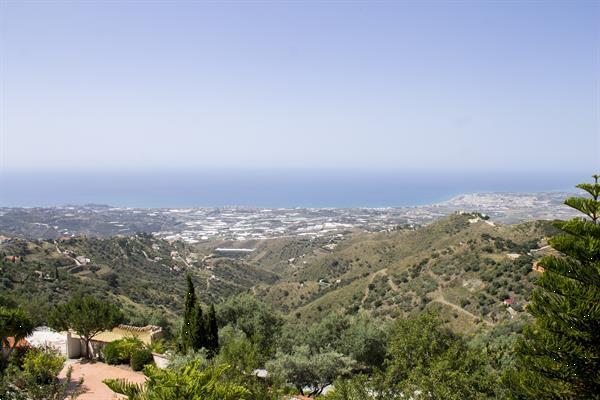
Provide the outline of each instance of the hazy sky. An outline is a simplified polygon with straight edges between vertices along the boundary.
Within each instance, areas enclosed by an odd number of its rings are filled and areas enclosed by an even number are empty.
[[[472,2],[322,2],[312,1],[266,2],[136,1],[36,2],[0,0],[1,30],[0,46],[1,94],[0,168],[4,170],[100,169],[207,168],[282,168],[397,169],[529,171],[565,169],[590,173],[600,167],[600,6],[598,1]]]

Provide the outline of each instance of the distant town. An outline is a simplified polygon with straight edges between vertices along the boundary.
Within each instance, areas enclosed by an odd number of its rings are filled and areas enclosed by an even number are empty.
[[[561,192],[539,193],[481,193],[461,195],[441,203],[411,207],[367,208],[251,208],[237,207],[213,208],[125,208],[100,205],[93,205],[27,208],[0,207],[0,240],[15,237],[52,239],[85,235],[89,236],[108,237],[118,235],[126,236],[142,232],[169,240],[181,240],[191,244],[218,238],[229,240],[257,240],[289,236],[301,236],[318,237],[338,234],[344,231],[357,230],[376,232],[405,227],[425,225],[447,215],[458,212],[478,212],[499,223],[514,223],[522,221],[543,219],[547,220],[571,218],[574,214],[570,209],[563,205],[564,199],[573,194]]]

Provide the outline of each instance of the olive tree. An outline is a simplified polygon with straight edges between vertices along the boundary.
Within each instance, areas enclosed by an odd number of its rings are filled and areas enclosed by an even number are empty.
[[[336,378],[348,375],[352,370],[355,364],[354,360],[340,353],[333,351],[328,351],[320,353],[311,353],[308,346],[299,346],[295,347],[292,354],[278,354],[275,359],[267,362],[266,368],[273,377],[280,381],[294,385],[300,393],[304,393],[305,388],[309,390],[312,397],[321,394],[324,388],[334,382]]]

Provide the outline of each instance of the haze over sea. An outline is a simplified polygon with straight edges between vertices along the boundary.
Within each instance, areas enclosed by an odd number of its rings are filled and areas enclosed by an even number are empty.
[[[430,204],[446,200],[460,194],[480,192],[517,192],[572,191],[575,183],[585,181],[589,177],[580,173],[565,173],[560,175],[545,173],[520,174],[516,173],[486,173],[384,171],[275,171],[257,170],[167,171],[163,170],[155,172],[114,172],[110,173],[90,172],[0,173],[0,207],[22,207],[95,204],[104,204],[123,207],[169,208],[174,207],[218,207],[229,206],[252,207],[341,207],[388,207]]]

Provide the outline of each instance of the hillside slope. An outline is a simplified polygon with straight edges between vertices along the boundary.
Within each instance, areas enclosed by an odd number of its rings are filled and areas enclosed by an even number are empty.
[[[393,317],[430,307],[440,308],[444,314],[452,314],[457,330],[466,331],[479,324],[492,325],[501,320],[517,317],[531,291],[531,282],[537,274],[531,270],[533,261],[539,256],[538,248],[545,245],[545,238],[556,232],[549,222],[531,222],[515,225],[499,226],[471,215],[454,215],[422,228],[353,236],[340,241],[329,252],[319,251],[304,254],[299,260],[290,262],[287,272],[276,285],[258,285],[257,294],[284,311],[306,320],[316,320],[331,312],[340,310],[350,314],[365,310],[377,316]],[[509,308],[502,302],[506,299],[514,304]]]
[[[43,316],[51,305],[66,299],[75,292],[92,293],[96,296],[121,302],[130,315],[145,315],[157,313],[173,317],[180,311],[185,291],[185,274],[190,271],[204,303],[217,302],[233,294],[246,291],[260,282],[271,283],[277,280],[276,274],[247,265],[243,261],[213,258],[208,261],[202,261],[207,255],[180,242],[172,243],[143,234],[109,239],[78,237],[63,241],[43,240],[32,241],[16,239],[0,245],[0,286],[3,294],[8,294],[15,299],[31,305],[36,314]]]
[[[171,319],[180,314],[185,288],[184,273],[191,272],[202,301],[209,303],[218,302],[236,293],[251,292],[284,313],[306,322],[314,321],[332,312],[357,313],[362,310],[381,318],[396,317],[427,308],[438,308],[456,330],[466,332],[492,326],[503,320],[519,318],[537,273],[532,271],[532,263],[544,252],[536,250],[545,245],[546,238],[556,232],[549,222],[541,221],[510,225],[496,225],[473,214],[456,214],[421,228],[406,227],[378,233],[348,231],[324,237],[300,237],[247,241],[216,241],[195,245],[167,241],[143,234],[123,238],[101,239],[81,237],[60,241],[30,241],[15,239],[0,245],[0,283],[3,293],[33,303],[38,315],[43,315],[50,305],[65,299],[78,290],[119,301],[131,315],[159,314]],[[250,252],[223,253],[218,250],[222,248],[254,249]]]

